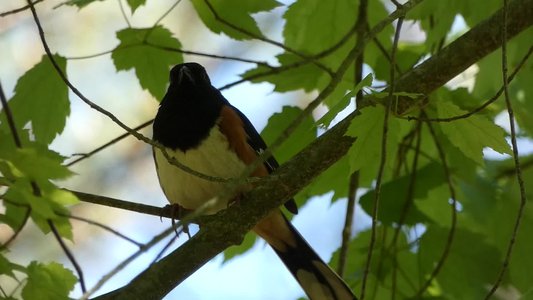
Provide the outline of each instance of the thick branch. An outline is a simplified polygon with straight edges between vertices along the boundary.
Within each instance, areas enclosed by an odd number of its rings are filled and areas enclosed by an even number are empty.
[[[96,299],[145,299],[147,294],[154,299],[160,299],[196,270],[230,245],[238,244],[248,230],[269,211],[279,206],[287,199],[293,196],[317,176],[347,153],[355,139],[344,135],[349,124],[358,112],[354,112],[278,169],[274,174],[259,181],[255,189],[244,195],[246,199],[222,212],[203,226],[202,230],[181,247],[137,276],[130,284],[111,293],[99,297]],[[498,11],[487,20],[479,24],[463,36],[455,41],[436,55],[403,76],[396,83],[395,91],[404,91],[429,94],[466,69],[472,64],[501,46],[501,33],[499,29],[502,18],[502,12]],[[533,24],[533,0],[515,0],[508,4],[508,38],[511,38]]]
[[[438,54],[428,59],[422,64],[398,79],[395,86],[395,91],[399,92],[402,91],[406,92],[427,94],[444,85],[450,80],[487,55],[499,48],[502,42],[502,35],[503,11],[501,8],[489,18],[481,22],[449,45],[441,50]],[[507,28],[507,40],[512,38],[532,25],[533,25],[533,0],[516,0],[509,3],[508,9]],[[413,101],[409,99],[404,99],[398,103],[398,112],[401,113],[408,110]]]

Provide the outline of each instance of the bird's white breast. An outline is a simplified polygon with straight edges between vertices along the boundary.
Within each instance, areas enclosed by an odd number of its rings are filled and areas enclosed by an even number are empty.
[[[246,165],[238,158],[235,152],[229,149],[229,145],[226,137],[220,132],[219,128],[216,124],[211,130],[207,138],[203,140],[199,146],[184,152],[178,149],[172,150],[167,148],[167,153],[172,157],[182,164],[200,173],[216,177],[227,178],[236,178],[240,176]],[[154,148],[154,155],[160,184],[169,202],[176,203],[185,208],[190,209],[195,209],[222,193],[226,187],[223,183],[206,180],[182,170],[168,162],[160,149]],[[227,207],[227,201],[218,201],[215,205],[206,211],[207,214],[212,214]]]

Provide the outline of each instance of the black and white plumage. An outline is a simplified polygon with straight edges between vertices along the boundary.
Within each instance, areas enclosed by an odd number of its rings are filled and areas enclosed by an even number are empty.
[[[266,148],[265,143],[251,123],[240,111],[231,105],[211,83],[205,69],[197,63],[186,63],[175,66],[171,71],[169,88],[162,101],[153,125],[153,139],[166,147],[168,154],[183,164],[194,170],[207,175],[225,178],[235,178],[241,175],[242,171],[257,158],[258,153]],[[254,227],[254,231],[269,243],[299,283],[311,300],[347,299],[356,299],[344,281],[325,263],[321,259],[279,210],[275,210]],[[160,150],[155,147],[154,158],[161,187],[169,201],[192,211],[222,192],[225,188],[224,184],[203,179],[184,171],[169,163]],[[254,172],[252,176],[266,176],[279,166],[272,156]],[[210,214],[226,208],[229,203],[217,202],[206,211]],[[294,200],[290,199],[285,206],[293,213],[297,212]]]

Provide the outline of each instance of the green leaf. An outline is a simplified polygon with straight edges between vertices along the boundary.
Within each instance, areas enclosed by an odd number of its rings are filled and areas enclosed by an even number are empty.
[[[364,87],[371,85],[373,80],[372,74],[369,74],[359,82],[354,88],[354,89],[345,94],[340,100],[332,101],[328,104],[330,108],[326,114],[317,121],[317,123],[325,127],[328,127],[336,116],[349,105],[351,98],[355,97],[358,92]]]
[[[127,0],[127,2],[131,9],[133,15],[135,13],[136,9],[140,7],[141,6],[146,4],[146,0]]]
[[[492,122],[478,115],[472,115],[472,116],[450,122],[441,122],[437,124],[450,142],[458,148],[469,158],[483,166],[483,148],[489,147],[500,153],[505,153],[510,154],[511,150],[505,139],[505,135],[503,129]],[[446,118],[460,115],[467,112],[447,101],[436,101],[437,114],[439,118]]]
[[[383,107],[367,107],[361,110],[361,114],[354,119],[350,125],[346,134],[356,138],[355,142],[349,150],[351,172],[358,170],[361,172],[360,180],[362,185],[367,185],[375,178],[381,158],[381,150],[385,112]],[[386,172],[390,173],[393,167],[397,148],[397,143],[399,143],[404,133],[405,122],[391,116],[389,119],[387,142],[387,150]]]
[[[23,270],[23,267],[19,265],[15,264],[11,262],[1,254],[0,255],[0,275],[6,275],[15,279],[16,278],[14,273],[13,272],[13,271],[18,270]]]
[[[293,3],[284,16],[286,23],[283,34],[285,39],[284,44],[304,54],[313,55],[335,46],[328,55],[320,58],[318,62],[332,70],[336,70],[354,45],[355,35],[351,35],[341,46],[337,45],[354,26],[354,14],[357,14],[357,3],[351,0],[329,1],[307,0]],[[332,77],[323,69],[312,63],[302,63],[305,59],[291,52],[285,52],[277,56],[280,67],[273,70],[263,66],[247,71],[242,77],[256,76],[265,72],[273,72],[272,75],[253,78],[251,82],[269,82],[275,85],[275,91],[282,92],[302,89],[307,92],[325,89]],[[333,93],[323,101],[328,107],[333,107],[332,103],[336,103],[354,86],[354,75],[353,64],[348,69]],[[388,14],[381,1],[369,1],[369,24],[375,24]],[[392,32],[392,26],[383,31],[384,41],[388,40]],[[365,61],[367,56],[365,51]]]
[[[446,184],[439,186],[436,188],[428,190],[427,196],[415,199],[414,204],[419,211],[425,216],[429,218],[431,223],[435,223],[443,227],[450,227],[451,223],[452,216],[452,206],[449,201],[450,201],[450,195],[449,188]]]
[[[32,211],[32,215],[37,215],[41,216],[45,219],[50,219],[56,217],[56,215],[54,212],[50,201],[46,201],[46,198],[39,197],[34,195],[33,188],[29,182],[25,180],[18,180],[15,184],[11,185],[5,195],[5,198],[13,202],[17,203],[30,205]]]
[[[380,199],[378,215],[378,219],[382,222],[388,225],[399,222],[404,210],[407,192],[411,183],[411,174],[409,174],[388,182],[382,185]],[[417,171],[413,197],[410,201],[421,198],[425,198],[430,190],[443,184],[445,181],[441,165],[434,163],[430,163]],[[410,225],[429,221],[428,217],[415,206],[411,205],[403,224]],[[371,190],[360,198],[360,204],[367,214],[371,215],[375,194],[375,190]]]
[[[319,52],[330,48],[335,45],[347,34],[351,31],[355,23],[354,16],[357,16],[358,10],[358,2],[350,0],[327,1],[315,0],[307,0],[303,1],[297,1],[291,5],[284,16],[286,23],[283,33],[286,45],[309,54],[315,54]],[[370,27],[388,14],[381,1],[369,1],[368,16]],[[389,30],[387,34],[393,33]]]
[[[5,215],[0,215],[2,217],[0,221],[5,224],[9,226],[14,230],[20,229],[26,219],[26,215],[28,214],[28,208],[23,207],[9,203],[6,200],[3,204],[5,207]],[[5,199],[9,199],[6,194]]]
[[[483,235],[477,234],[464,229],[457,228],[449,251],[443,266],[436,278],[442,289],[443,293],[451,299],[479,299],[485,297],[487,292],[486,287],[492,286],[493,282],[501,268],[501,253],[493,246],[488,243]],[[441,256],[449,235],[449,228],[443,228],[433,225],[429,225],[420,242],[419,257],[420,267],[423,272],[430,274]]]
[[[533,257],[531,257],[530,252],[533,247],[533,242],[530,235],[533,229],[533,209],[529,206],[528,206],[521,221],[521,225],[516,238],[516,242],[510,264],[510,275],[513,285],[517,287],[522,293],[524,295],[531,293],[531,268],[533,268]],[[508,216],[510,221],[514,221],[516,217],[516,211],[519,204],[516,202],[517,197],[514,197],[515,200],[512,206],[508,205],[509,202],[505,203],[506,216]],[[511,232],[511,226],[504,226],[501,235],[504,239],[507,245]],[[529,181],[529,187],[533,181]]]
[[[316,132],[313,118],[307,115],[294,132],[277,149],[274,149],[274,155],[279,162],[283,163],[288,160],[316,138]],[[267,145],[271,145],[279,136],[303,111],[299,108],[295,107],[285,106],[280,113],[276,113],[270,117],[267,125],[261,133]]]
[[[52,221],[58,230],[61,236],[72,239],[72,229],[69,219],[61,215],[68,215],[68,211],[65,207],[65,202],[74,203],[75,199],[66,192],[52,188],[54,187],[38,185],[41,189],[41,196],[36,196],[33,186],[28,179],[22,178],[11,185],[3,197],[9,200],[6,204],[6,213],[5,222],[13,228],[19,228],[27,213],[26,209],[20,205],[31,207],[31,218],[40,229],[45,233],[51,232],[48,222]]]
[[[412,283],[419,279],[418,261],[417,254],[411,250],[404,233],[400,231],[396,243],[395,252],[391,246],[394,235],[390,227],[386,227],[378,224],[376,230],[376,234],[374,247],[368,279],[368,285],[373,287],[372,290],[373,299],[393,299],[390,287],[395,280],[396,290],[396,295],[402,295],[401,299],[410,299],[406,296],[413,294],[413,288]],[[346,258],[346,274],[344,278],[352,289],[359,290],[362,280],[368,252],[368,247],[371,237],[371,230],[366,230],[361,232],[353,239],[349,243],[349,252]],[[337,268],[339,261],[339,250],[333,254],[330,264],[333,268]],[[393,279],[393,272],[396,267],[397,276]]]
[[[73,174],[68,168],[61,164],[64,158],[57,153],[42,147],[24,147],[26,148],[17,149],[12,158],[12,162],[14,166],[28,177],[41,183],[50,179],[65,179]]]
[[[156,48],[158,47],[166,47],[174,49],[180,49],[181,45],[179,41],[173,37],[171,32],[167,29],[161,26],[140,29],[130,28],[124,29],[117,32],[117,37],[120,41],[119,46],[112,52],[112,58],[116,68],[118,71],[134,69],[142,87],[150,92],[159,101],[163,98],[168,81],[169,70],[172,66],[183,62],[183,58],[182,54],[176,51],[169,51]]]
[[[255,21],[251,15],[255,13],[263,12],[272,10],[281,4],[274,0],[249,0],[245,1],[237,0],[208,0],[212,7],[220,19],[217,19],[206,2],[207,0],[191,0],[198,15],[205,25],[213,32],[218,34],[223,33],[232,38],[238,40],[252,39],[253,37],[243,32],[248,32],[256,36],[263,36]],[[238,28],[242,30],[234,29]]]
[[[336,44],[352,27],[354,23],[354,18],[357,14],[358,6],[356,1],[346,0],[332,1],[308,0],[306,1],[297,1],[290,6],[284,16],[286,23],[283,33],[286,45],[295,49],[304,51],[309,54],[314,54],[326,49]]]
[[[25,286],[22,291],[22,295],[24,299],[59,300],[57,299],[68,299],[69,292],[73,289],[77,279],[70,270],[67,269],[60,264],[54,262],[47,264],[32,262],[27,269],[28,278]]]
[[[257,240],[257,235],[256,235],[252,233],[247,233],[243,241],[240,245],[232,246],[228,248],[223,252],[224,260],[223,262],[225,263],[238,256],[250,250]]]
[[[75,196],[72,192],[60,189],[55,189],[50,192],[49,192],[45,195],[53,202],[64,206],[78,204],[79,200],[76,195]]]
[[[425,46],[418,44],[399,43],[396,54],[395,63],[398,69],[403,73],[409,70],[426,54],[425,50]],[[379,53],[379,50],[370,48],[365,53],[373,51],[373,56],[376,56],[375,63],[372,67],[376,79],[386,81],[390,80],[390,57],[383,55],[375,55],[376,52]],[[389,48],[387,53],[391,54]]]
[[[62,132],[65,126],[67,116],[70,114],[70,105],[68,97],[68,90],[67,86],[60,77],[47,56],[43,56],[41,61],[31,69],[24,74],[18,81],[15,88],[15,94],[9,103],[17,129],[21,131],[26,124],[31,123],[31,128],[36,140],[44,144],[50,144],[57,135]],[[60,56],[54,55],[54,59],[61,69],[64,74],[66,74],[66,59]],[[0,120],[1,122],[0,127],[7,127],[7,123],[5,119],[5,113],[2,113]],[[4,128],[0,130],[6,132],[11,132]]]
[[[456,3],[460,8],[459,12],[469,26],[472,27],[486,18],[497,10],[501,8],[501,2],[498,0],[484,0],[483,5],[479,5],[476,1],[457,1]]]
[[[70,0],[65,2],[66,5],[76,6],[81,9],[82,8],[92,3],[92,2],[101,1],[105,1],[103,0]]]
[[[485,235],[488,241],[502,253],[506,253],[515,224],[520,203],[519,188],[513,173],[503,177],[501,172],[507,172],[507,166],[512,165],[513,158],[504,161],[488,162],[487,166],[491,169],[485,178],[485,172],[480,173],[474,182],[461,182],[460,186],[462,210],[461,214],[465,216],[459,224],[468,229]],[[533,242],[530,237],[533,230],[533,208],[527,204],[524,209],[515,241],[508,272],[510,283],[524,295],[531,292],[531,268],[533,268],[533,257],[529,254],[533,246]],[[532,192],[528,187],[533,186],[533,168],[522,168],[526,189],[526,197],[531,200]],[[504,170],[497,170],[498,166],[504,167]]]
[[[529,135],[533,134],[533,105],[530,100],[533,94],[533,86],[529,83],[533,81],[533,60],[528,58],[528,61],[522,66],[512,82],[511,81],[508,88],[510,98],[513,104],[516,119],[521,129]],[[496,50],[475,65],[480,68],[476,75],[476,80],[472,94],[477,97],[485,101],[492,97],[503,85],[501,70],[501,50]],[[531,45],[531,37],[533,34],[533,28],[529,28],[508,42],[507,49],[507,57],[509,74],[518,67],[518,62],[524,57]],[[495,115],[505,110],[506,106],[502,95],[498,100],[489,106],[485,111],[489,110]],[[497,77],[495,71],[499,74]]]
[[[428,51],[435,51],[435,49],[443,39],[445,39],[452,25],[460,5],[461,1],[424,1],[412,10],[407,15],[409,19],[419,21],[422,28],[426,34],[426,38],[425,43]]]

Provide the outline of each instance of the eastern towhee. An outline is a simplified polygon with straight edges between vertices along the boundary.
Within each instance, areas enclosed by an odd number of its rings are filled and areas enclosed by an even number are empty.
[[[267,146],[249,120],[223,97],[219,90],[212,86],[205,69],[197,63],[186,63],[174,66],[170,73],[170,85],[161,103],[153,125],[153,139],[166,147],[167,153],[181,163],[194,170],[207,175],[225,178],[238,178],[249,163],[250,165]],[[309,298],[313,300],[332,299],[356,299],[349,287],[315,252],[278,209],[272,212],[255,226],[253,230],[269,243],[299,283]],[[170,163],[159,149],[154,148],[154,157],[158,176],[161,187],[169,201],[186,209],[193,210],[223,192],[226,187],[223,183],[210,181],[184,171]],[[277,161],[271,156],[253,172],[252,176],[266,176],[279,166]],[[206,212],[211,214],[228,207],[228,201],[219,201]],[[284,205],[293,213],[297,212],[293,198]]]

